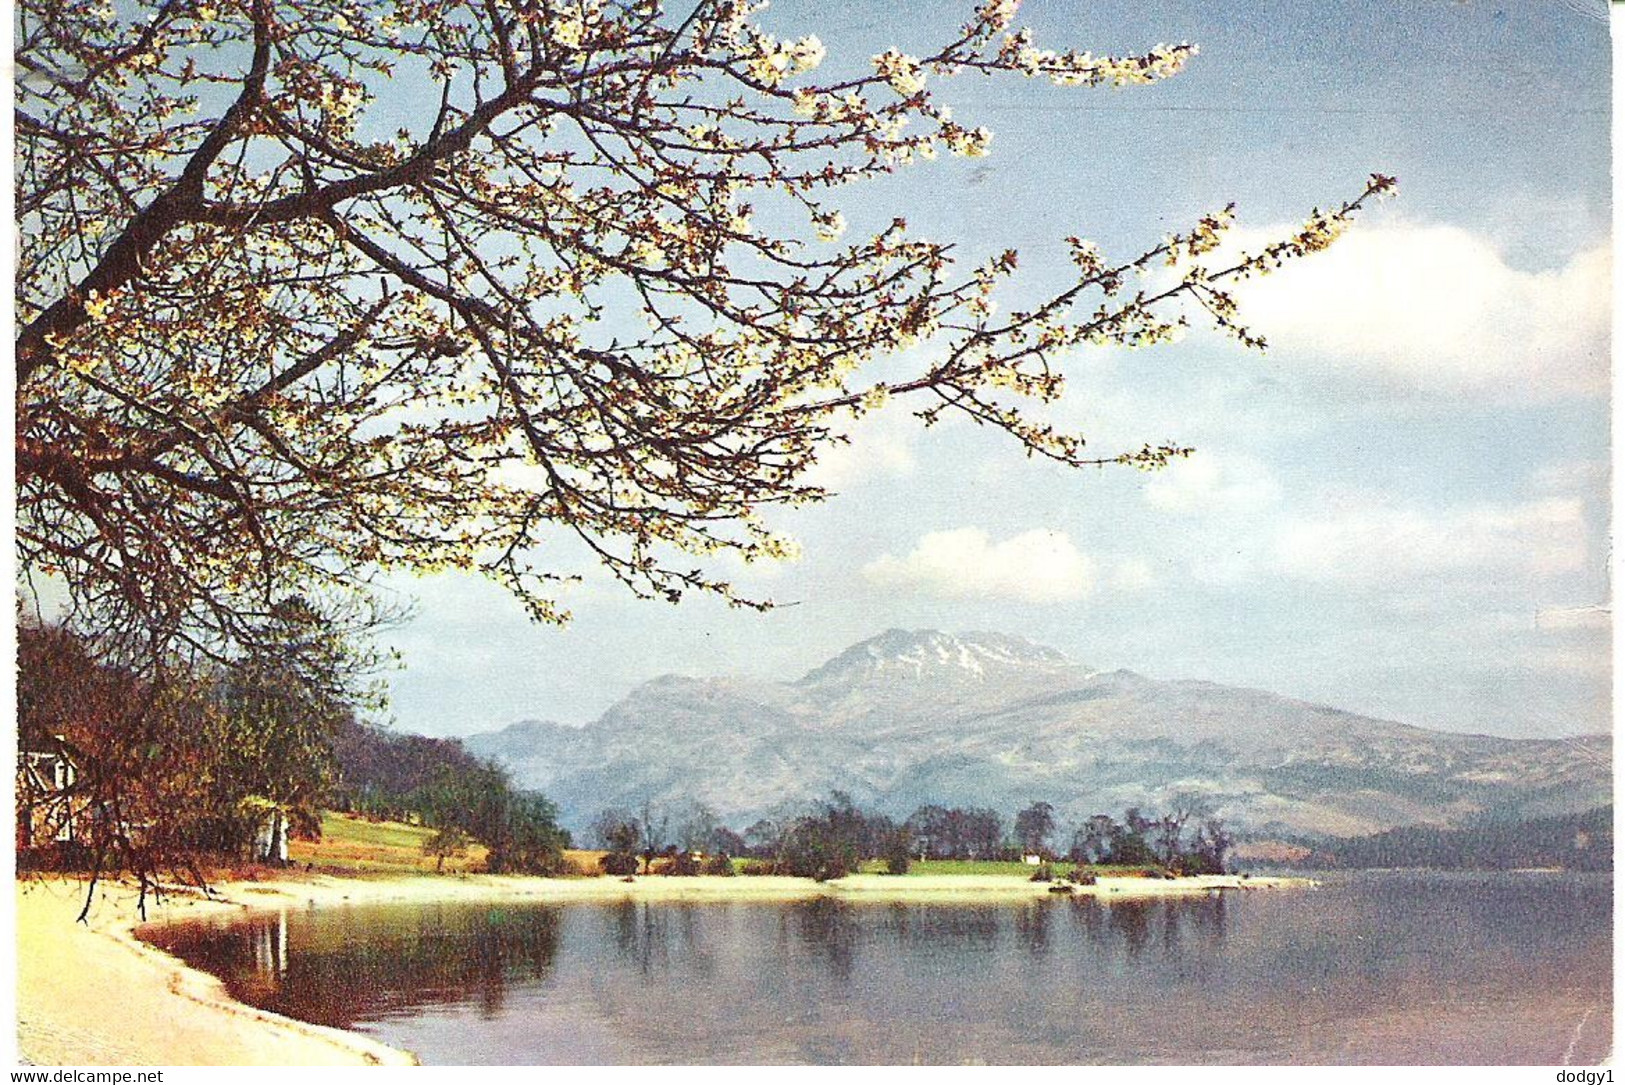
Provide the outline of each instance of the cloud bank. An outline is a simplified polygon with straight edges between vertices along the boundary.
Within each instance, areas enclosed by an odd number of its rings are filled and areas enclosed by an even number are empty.
[[[1554,270],[1524,271],[1508,266],[1490,240],[1458,227],[1442,225],[1357,225],[1327,251],[1292,263],[1272,274],[1237,284],[1235,294],[1251,327],[1269,340],[1274,354],[1295,364],[1306,360],[1334,375],[1357,381],[1374,381],[1396,392],[1466,395],[1500,402],[1607,394],[1612,260],[1606,244],[1587,249]],[[1288,230],[1244,232],[1235,241],[1250,250]]]
[[[908,554],[900,558],[888,553],[862,567],[862,577],[873,586],[887,590],[915,591],[943,598],[995,598],[1031,603],[1065,602],[1088,596],[1095,583],[1094,563],[1075,547],[1065,532],[1035,529],[997,542],[979,528],[967,527],[924,534]]]
[[[1480,576],[1545,578],[1579,570],[1588,560],[1583,502],[1572,498],[1555,498],[1517,504],[1486,504],[1436,511],[1375,504],[1365,507],[1345,507],[1323,516],[1296,520],[1285,525],[1275,540],[1276,567],[1287,575],[1311,581],[1344,581],[1376,584],[1404,576],[1476,575]]]

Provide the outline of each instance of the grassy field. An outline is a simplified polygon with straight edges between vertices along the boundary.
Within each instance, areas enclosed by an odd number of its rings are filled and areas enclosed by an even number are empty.
[[[302,867],[308,865],[316,872],[350,876],[371,875],[434,874],[437,860],[423,852],[424,843],[435,833],[432,828],[387,821],[374,821],[329,811],[323,813],[321,839],[317,841],[290,841],[290,861]],[[463,856],[446,858],[442,873],[449,874],[483,871],[487,853],[484,845],[471,845]],[[602,853],[566,849],[565,858],[574,873],[598,873],[597,860]]]
[[[936,860],[929,859],[912,861],[907,874],[922,876],[958,875],[997,875],[1029,877],[1037,868],[1018,861],[963,860]],[[870,860],[861,865],[860,871],[866,873],[886,873],[886,863],[881,860]]]
[[[322,840],[293,840],[288,845],[288,860],[323,874],[357,875],[362,874],[434,874],[434,859],[423,852],[424,841],[435,835],[432,828],[395,822],[370,822],[362,817],[328,811],[322,813]],[[445,859],[444,874],[469,874],[485,870],[487,853],[483,845],[472,845],[465,854]],[[599,852],[565,849],[564,860],[575,874],[597,873]]]
[[[309,865],[316,871],[344,875],[433,873],[436,860],[423,852],[423,845],[435,832],[425,827],[382,821],[378,822],[331,812],[323,812],[321,840],[315,841],[292,840],[289,847],[291,861],[302,866]],[[447,858],[445,872],[465,872],[483,867],[486,849],[475,845],[464,856]]]

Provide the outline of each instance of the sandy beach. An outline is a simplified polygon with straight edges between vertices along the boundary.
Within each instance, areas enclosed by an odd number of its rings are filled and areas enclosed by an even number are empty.
[[[132,886],[110,885],[99,895],[87,925],[73,922],[83,902],[83,883],[70,878],[20,879],[16,886],[18,1047],[22,1059],[41,1065],[412,1065],[415,1057],[352,1033],[302,1023],[236,1003],[216,980],[141,942],[132,932],[141,921]],[[1049,886],[1013,876],[913,876],[857,875],[826,884],[788,877],[682,878],[659,877],[546,879],[471,875],[466,876],[353,879],[319,876],[301,880],[221,884],[210,898],[176,890],[148,909],[148,920],[178,921],[256,909],[464,899],[607,900],[796,900],[827,896],[856,902],[909,900],[947,903],[1046,896]],[[1134,878],[1105,879],[1076,893],[1111,897],[1311,886],[1305,879],[1215,876],[1174,880]],[[115,993],[120,1012],[104,1012]]]

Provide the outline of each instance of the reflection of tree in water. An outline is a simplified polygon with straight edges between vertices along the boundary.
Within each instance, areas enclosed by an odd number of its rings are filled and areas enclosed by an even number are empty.
[[[1036,960],[1047,956],[1049,949],[1050,926],[1052,913],[1052,902],[1046,899],[1019,906],[1015,912],[1015,927],[1019,944]]]
[[[1107,910],[1107,924],[1112,933],[1121,939],[1131,960],[1139,960],[1150,938],[1150,927],[1152,912],[1161,903],[1139,900],[1112,903]]]
[[[1180,912],[1173,908],[1163,908],[1162,913],[1162,950],[1165,959],[1177,959],[1180,955],[1180,932],[1182,921]]]
[[[529,906],[521,908],[470,907],[347,910],[336,914],[259,916],[227,926],[157,928],[143,933],[153,943],[221,977],[235,998],[306,1021],[337,1027],[428,1006],[477,1004],[486,1017],[500,1012],[508,985],[544,979],[552,970],[559,942],[560,909]]]
[[[1105,921],[1105,908],[1094,896],[1072,897],[1068,911],[1074,933],[1082,936],[1084,940],[1093,945],[1099,945],[1104,941],[1101,930]]]
[[[1224,940],[1226,924],[1226,902],[1224,892],[1214,892],[1210,896],[1189,902],[1185,912],[1191,926],[1208,946],[1215,948]]]
[[[633,965],[645,976],[670,970],[677,961],[685,970],[707,976],[714,971],[714,957],[702,934],[703,923],[698,921],[695,906],[687,904],[654,904],[626,899],[609,906],[608,928],[611,941],[621,959]]]
[[[1137,960],[1151,943],[1154,933],[1159,933],[1164,958],[1186,960],[1199,946],[1204,950],[1213,950],[1223,941],[1226,925],[1225,902],[1221,893],[1204,896],[1156,899],[1126,899],[1107,902],[1092,896],[1073,898],[1069,911],[1074,930],[1089,944],[1108,954],[1122,947],[1129,960]]]
[[[612,906],[612,929],[615,948],[622,959],[636,966],[644,976],[652,975],[658,969],[663,971],[669,963],[668,944],[668,916],[664,911],[650,908],[648,904],[626,899]]]
[[[925,915],[924,922],[916,926],[919,937],[936,942],[973,949],[987,949],[997,941],[1003,907],[968,907],[956,905],[931,909]]]
[[[798,941],[828,963],[832,977],[844,985],[850,982],[858,937],[856,921],[849,906],[833,899],[821,897],[810,901],[792,904],[788,911],[790,927]]]
[[[291,1016],[339,1028],[430,1007],[473,1006],[489,1017],[502,1011],[511,986],[552,976],[559,947],[562,907],[461,907],[369,908],[263,915],[232,926],[159,928],[143,933],[158,945],[222,977],[236,998]],[[777,971],[794,958],[810,959],[840,987],[850,987],[863,969],[897,959],[894,952],[881,952],[867,965],[860,950],[867,938],[917,960],[922,953],[962,962],[989,959],[1000,952],[1025,954],[1032,961],[1083,951],[1102,961],[1137,961],[1154,946],[1186,967],[1202,970],[1226,935],[1226,901],[1219,896],[1142,900],[1078,897],[981,906],[901,904],[882,906],[855,905],[826,898],[777,907],[781,942],[767,954]],[[648,983],[668,982],[673,971],[697,978],[715,971],[717,946],[732,945],[730,925],[712,922],[716,907],[625,901],[595,909],[598,941]]]
[[[1008,906],[979,907],[894,904],[881,908],[850,904],[827,897],[786,906],[788,929],[797,943],[828,963],[831,977],[844,984],[851,980],[857,948],[865,935],[881,938],[907,951],[924,946],[985,952],[996,944],[1001,927],[1008,922]],[[1047,938],[1047,918],[1034,915],[1017,920],[1025,944],[1043,943]]]
[[[865,911],[865,921],[900,947],[911,949],[924,945],[958,947],[968,949],[987,949],[996,943],[1008,910],[1006,906],[967,907],[962,905],[941,906],[894,903],[887,908],[878,922],[873,922],[877,912]]]

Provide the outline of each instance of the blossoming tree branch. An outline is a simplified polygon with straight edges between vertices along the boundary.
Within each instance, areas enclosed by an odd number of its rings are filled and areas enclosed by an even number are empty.
[[[24,572],[52,572],[67,586],[78,620],[155,645],[226,657],[246,646],[282,599],[296,592],[332,620],[364,612],[379,570],[477,568],[505,584],[542,620],[563,620],[555,544],[571,533],[635,593],[674,601],[694,590],[757,606],[691,555],[783,556],[764,511],[828,496],[807,473],[855,416],[905,401],[927,424],[954,413],[1004,431],[1029,452],[1069,464],[1156,466],[1188,450],[1170,444],[1098,453],[1033,409],[1063,393],[1063,359],[1077,346],[1158,344],[1194,318],[1262,347],[1237,312],[1226,285],[1325,246],[1390,178],[1374,175],[1361,193],[1261,251],[1218,261],[1227,208],[1125,260],[1070,238],[1073,276],[1046,295],[994,302],[1017,254],[961,265],[945,242],[914,235],[901,217],[873,236],[851,236],[839,202],[844,189],[938,155],[986,155],[992,135],[955,117],[938,93],[965,71],[1090,87],[1140,85],[1176,75],[1196,51],[1178,44],[1127,57],[1049,50],[1016,23],[1017,0],[989,0],[933,51],[883,51],[838,79],[819,79],[827,50],[815,35],[780,41],[746,0],[696,0],[669,11],[647,0],[19,0],[16,15],[19,255],[16,347],[18,542]],[[910,378],[879,384],[870,365],[916,343],[927,362]]]

